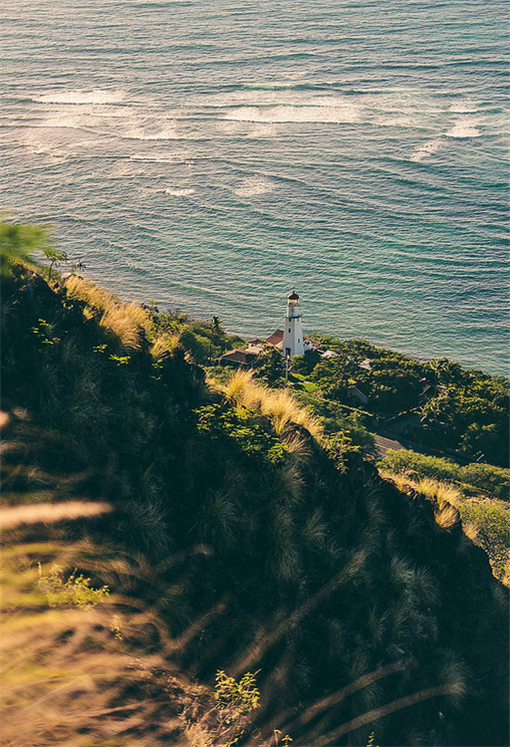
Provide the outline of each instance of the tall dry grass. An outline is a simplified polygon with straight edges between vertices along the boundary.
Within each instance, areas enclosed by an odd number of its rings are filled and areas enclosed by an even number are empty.
[[[280,436],[284,435],[296,425],[303,427],[315,438],[321,438],[323,433],[322,427],[319,420],[302,408],[287,390],[272,390],[255,381],[253,377],[253,372],[239,369],[231,377],[225,385],[213,381],[208,382],[220,391],[237,406],[259,411],[271,419],[275,433]]]
[[[158,699],[143,693],[145,684],[151,677],[151,661],[136,660],[124,650],[120,636],[132,634],[137,621],[134,616],[116,610],[115,599],[85,610],[67,601],[54,600],[50,603],[39,583],[54,562],[66,568],[85,563],[80,553],[42,540],[36,544],[19,543],[6,548],[2,554],[4,592],[0,650],[2,669],[0,696],[2,744],[6,747],[21,747],[63,744],[79,747],[99,744],[121,746],[129,742],[145,746],[162,744],[156,733],[149,735],[144,724],[156,715]],[[126,695],[129,687],[137,697]]]
[[[436,522],[441,528],[450,529],[459,522],[460,517],[458,507],[462,502],[462,493],[454,486],[447,483],[442,483],[431,478],[423,478],[417,479],[402,473],[395,474],[381,469],[381,475],[392,482],[400,491],[408,494],[419,493],[426,496],[434,502],[434,513]],[[465,532],[469,538],[475,537],[472,526],[469,526],[468,531]]]
[[[0,631],[2,743],[3,747],[51,747],[60,744],[70,747],[161,747],[165,745],[221,747],[225,745],[222,721],[214,716],[215,693],[207,686],[194,684],[177,669],[172,656],[204,631],[205,619],[194,621],[180,637],[172,640],[165,625],[139,600],[125,597],[119,581],[135,573],[139,581],[149,569],[138,563],[136,572],[125,558],[115,557],[109,549],[107,566],[101,549],[89,542],[67,543],[46,540],[42,534],[37,542],[29,542],[18,527],[4,533],[4,547],[0,554],[4,587],[3,614]],[[418,702],[439,696],[459,699],[465,691],[463,672],[455,662],[439,676],[437,685],[390,702],[387,706],[378,706],[380,699],[376,683],[416,665],[411,657],[372,671],[361,654],[354,660],[349,683],[302,709],[301,714],[285,709],[261,725],[248,742],[254,747],[268,747],[273,744],[275,727],[285,734],[305,730],[309,744],[325,744]],[[296,666],[289,649],[289,635],[301,617],[309,614],[343,584],[355,582],[365,570],[367,554],[354,552],[343,569],[291,615],[275,613],[275,622],[268,627],[267,642],[256,636],[257,648],[249,667],[259,662],[265,648],[280,640],[287,641],[288,667]],[[86,608],[73,604],[71,595],[50,599],[41,582],[57,563],[70,574],[77,566],[94,579],[96,588],[109,583],[113,594]],[[281,536],[277,555],[272,559],[283,579],[289,580],[302,572],[292,539],[293,528],[288,516],[282,515],[279,525]],[[397,585],[422,587],[431,583],[427,577],[411,568],[403,558],[395,557],[391,567]],[[355,717],[331,723],[328,710],[356,695]],[[308,529],[319,545],[323,543],[328,529],[317,511]],[[48,520],[47,513],[32,505],[32,514],[23,517],[25,527]],[[384,611],[375,611],[371,623],[383,637],[389,620]],[[268,679],[282,675],[277,667]],[[88,515],[90,507],[84,504],[82,516]]]
[[[65,286],[69,295],[85,302],[94,316],[98,316],[100,326],[112,333],[118,338],[125,349],[135,351],[141,349],[144,336],[150,333],[150,318],[146,311],[134,302],[127,304],[120,301],[116,296],[97,286],[90,281],[76,276],[71,276],[65,280]]]
[[[421,493],[435,499],[441,508],[445,504],[457,505],[462,499],[461,492],[454,486],[450,484],[446,484],[430,478],[421,478],[416,483],[416,489]]]
[[[431,478],[422,478],[418,479],[406,473],[395,473],[382,469],[380,471],[381,476],[389,480],[402,492],[410,493],[414,492],[418,492],[436,501],[441,507],[445,502],[456,506],[462,499],[462,494],[454,485],[440,482]]]
[[[452,529],[461,519],[465,542],[460,545],[461,549],[469,548],[471,542],[483,548],[488,556],[494,576],[506,586],[510,588],[509,561],[509,531],[510,521],[507,502],[493,498],[489,499],[482,496],[469,497],[464,495],[461,489],[452,484],[426,477],[418,478],[414,471],[393,472],[386,468],[379,468],[381,476],[393,483],[400,491],[412,495],[419,493],[431,499],[434,503],[436,524],[445,529]]]
[[[173,353],[179,344],[181,335],[180,331],[172,333],[164,333],[158,336],[151,345],[151,354],[154,360],[160,361]]]
[[[76,501],[67,501],[60,503],[42,503],[12,506],[4,506],[0,512],[0,531],[24,525],[38,523],[50,524],[70,519],[96,517],[112,511],[111,505],[105,503]]]

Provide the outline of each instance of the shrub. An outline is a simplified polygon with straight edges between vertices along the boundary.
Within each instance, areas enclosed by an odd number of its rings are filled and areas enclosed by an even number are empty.
[[[510,470],[483,463],[472,463],[465,466],[461,466],[449,459],[424,455],[408,450],[402,449],[397,451],[389,450],[380,465],[383,469],[399,473],[409,473],[418,478],[429,478],[446,482],[454,482],[465,486],[468,492],[484,493],[489,496],[503,500],[509,499]]]
[[[510,470],[504,468],[482,463],[472,463],[468,465],[460,467],[459,472],[460,479],[464,482],[475,486],[482,489],[484,492],[501,500],[509,500],[510,482]]]
[[[91,586],[91,579],[87,578],[81,574],[77,575],[76,568],[66,580],[63,569],[56,564],[44,576],[40,565],[40,572],[39,587],[47,597],[50,607],[65,606],[69,605],[78,607],[82,609],[89,609],[107,598],[110,592],[109,587],[105,585],[96,589]]]
[[[468,500],[458,506],[463,523],[475,526],[477,531],[476,542],[486,551],[496,576],[508,585],[510,578],[510,555],[509,551],[510,521],[510,515],[505,504],[488,500]]]

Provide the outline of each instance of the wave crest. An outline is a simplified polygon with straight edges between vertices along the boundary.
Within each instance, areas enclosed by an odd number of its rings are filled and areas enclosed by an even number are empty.
[[[359,118],[359,108],[353,104],[333,105],[327,106],[323,105],[282,105],[266,107],[258,107],[248,106],[235,109],[223,116],[224,120],[263,123],[331,123],[336,124],[356,122]]]
[[[446,134],[447,137],[455,139],[461,139],[476,138],[482,135],[475,125],[478,123],[467,119],[458,121]]]
[[[76,90],[58,91],[51,92],[37,96],[33,96],[32,99],[35,103],[52,104],[78,105],[91,104],[106,104],[119,103],[123,101],[126,95],[124,91],[119,90],[115,91],[109,91],[100,89],[88,90],[74,89]]]

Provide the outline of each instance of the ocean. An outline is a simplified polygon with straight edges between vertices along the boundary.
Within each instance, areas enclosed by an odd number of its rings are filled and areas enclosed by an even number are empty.
[[[444,356],[491,373],[508,373],[508,149],[506,4],[498,0],[385,0],[318,0],[304,4],[285,0],[15,0],[4,0],[0,10],[3,102],[0,114],[2,204],[12,219],[52,224],[55,244],[86,264],[86,275],[125,298],[157,302],[161,309],[178,307],[199,318],[221,317],[227,330],[249,336],[270,334],[281,325],[287,293],[294,288],[300,293],[305,333],[318,330],[346,338],[359,338],[422,358]]]

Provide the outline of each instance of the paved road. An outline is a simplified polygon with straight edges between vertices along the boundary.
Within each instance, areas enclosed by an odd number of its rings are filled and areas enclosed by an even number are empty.
[[[375,439],[378,450],[381,457],[383,459],[389,449],[396,450],[408,448],[399,441],[395,440],[379,435],[375,435]]]
[[[391,438],[387,435],[373,434],[375,438],[376,443],[381,458],[383,459],[389,449],[393,450],[408,449],[421,454],[438,457],[452,459],[462,465],[468,464],[475,461],[462,454],[454,452],[444,452],[437,449],[433,449],[403,438],[398,439]]]

